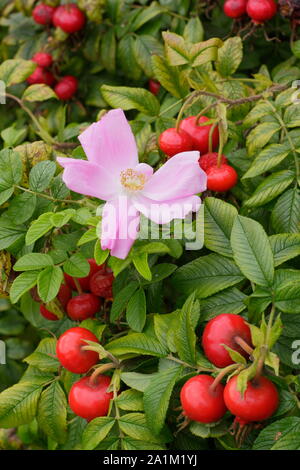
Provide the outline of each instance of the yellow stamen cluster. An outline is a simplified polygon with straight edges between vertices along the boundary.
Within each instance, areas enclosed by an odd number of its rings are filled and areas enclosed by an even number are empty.
[[[126,170],[121,172],[121,182],[123,186],[127,189],[131,191],[135,191],[142,190],[144,187],[146,180],[145,175],[136,171],[132,169],[128,169]]]

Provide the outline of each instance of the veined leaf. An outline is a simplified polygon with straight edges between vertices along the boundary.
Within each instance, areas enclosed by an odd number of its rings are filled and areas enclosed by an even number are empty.
[[[268,286],[272,285],[274,274],[274,261],[271,246],[268,238],[262,226],[257,222],[251,219],[241,216],[237,216],[234,223],[231,236],[231,242],[235,261],[243,273],[248,279],[257,284],[263,286]]]
[[[65,443],[67,436],[67,402],[65,394],[59,382],[55,381],[42,392],[38,408],[38,422],[43,431],[54,441],[60,443]]]

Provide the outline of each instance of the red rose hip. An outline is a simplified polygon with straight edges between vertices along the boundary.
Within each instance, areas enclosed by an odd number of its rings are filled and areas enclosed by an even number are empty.
[[[55,314],[50,311],[42,304],[40,306],[40,314],[45,318],[48,320],[52,321],[56,321],[60,319],[55,315]]]
[[[84,27],[85,23],[85,16],[83,12],[74,4],[65,4],[67,5],[62,5],[56,8],[55,12],[53,16],[53,23],[55,26],[60,28],[67,33],[72,33],[76,32],[80,30]]]
[[[53,61],[52,55],[44,52],[37,52],[32,58],[31,60],[39,65],[40,67],[45,68],[49,67],[52,65]]]
[[[85,328],[80,327],[76,327],[68,330],[61,335],[57,342],[56,351],[58,359],[62,366],[73,373],[82,374],[86,372],[99,361],[99,356],[95,351],[85,350],[82,348],[88,344],[84,340],[99,342],[96,336],[91,332]]]
[[[212,390],[212,385],[214,381],[214,378],[208,375],[202,374],[189,379],[182,388],[180,394],[180,399],[184,414],[193,421],[197,421],[203,423],[210,423],[218,421],[223,417],[227,409],[226,408],[223,397],[224,386],[220,383]]]
[[[218,155],[218,153],[217,152],[213,152],[205,154],[199,157],[199,166],[206,172],[211,167],[217,165]],[[223,154],[221,157],[221,163],[227,163],[228,160],[227,159]]]
[[[271,417],[275,412],[279,404],[279,395],[276,387],[270,380],[263,376],[252,380],[247,383],[247,387],[243,397],[237,389],[237,380],[238,376],[233,376],[225,386],[224,395],[225,404],[231,412],[241,420],[245,422],[262,421]]]
[[[238,178],[237,173],[234,168],[227,164],[222,163],[219,167],[216,165],[211,167],[206,171],[207,175],[207,189],[218,192],[224,192],[229,190],[237,184]]]
[[[75,414],[89,421],[93,420],[97,417],[106,416],[109,409],[110,401],[113,397],[113,392],[109,392],[107,391],[111,381],[110,377],[103,375],[98,375],[93,382],[92,382],[90,377],[82,377],[79,381],[75,382],[71,388],[69,395],[69,403],[70,407]]]
[[[248,0],[247,7],[247,13],[254,23],[261,24],[270,19],[276,14],[277,10],[277,5],[274,0]]]
[[[59,99],[63,101],[67,101],[71,99],[75,94],[78,88],[78,82],[76,78],[72,76],[65,76],[58,82],[54,88],[54,90]]]
[[[72,320],[77,321],[82,321],[88,318],[94,317],[101,307],[101,303],[100,299],[96,295],[88,293],[84,293],[70,299],[67,305],[67,311],[68,315]]]
[[[35,84],[45,84],[49,86],[53,85],[55,79],[51,72],[39,66],[35,68],[35,70],[27,79],[27,81],[30,85]]]
[[[47,25],[51,23],[52,23],[53,16],[55,11],[55,8],[51,6],[47,5],[43,3],[40,3],[34,8],[32,12],[32,16],[35,22],[42,25]]]
[[[77,278],[78,281],[80,286],[83,291],[89,291],[89,284],[91,276],[97,272],[101,272],[105,274],[106,268],[104,264],[100,265],[97,265],[96,260],[92,258],[87,260],[90,266],[90,270],[88,276],[81,278]],[[66,273],[64,273],[64,277],[67,284],[71,289],[76,290],[76,285],[74,281],[74,278]]]
[[[92,276],[90,280],[90,289],[92,293],[98,296],[106,298],[112,298],[112,287],[114,279],[114,277],[113,273],[109,272],[104,273],[104,274],[100,271]]]
[[[241,17],[245,14],[246,14],[247,2],[249,0],[226,0],[223,7],[225,15],[231,18],[236,19],[240,18]]]
[[[181,130],[178,131],[174,128],[169,128],[162,133],[159,138],[159,145],[160,149],[170,157],[171,157],[181,152],[184,152],[192,150],[193,146],[192,140],[190,136],[185,132]]]
[[[201,116],[198,121],[198,124],[196,124],[197,118],[196,116],[192,116],[182,120],[180,124],[180,129],[184,130],[192,138],[193,146],[193,150],[198,150],[201,155],[208,153],[209,149],[209,137],[213,124],[205,125],[199,125],[211,120],[205,116]],[[219,133],[217,125],[212,133],[212,145],[213,149],[217,147],[219,143]]]
[[[209,321],[205,327],[202,338],[202,344],[206,357],[216,366],[220,368],[226,367],[234,362],[231,358],[228,352],[224,347],[223,344],[238,352],[245,357],[249,357],[244,349],[242,349],[236,341],[237,338],[241,338],[250,347],[252,346],[251,333],[250,329],[243,318],[238,315],[232,314],[221,314]]]
[[[149,91],[156,96],[159,93],[161,85],[160,84],[157,80],[151,79],[150,79],[148,83]]]
[[[72,292],[70,287],[68,285],[64,284],[63,283],[60,287],[57,297],[63,308],[66,308],[67,305],[72,296]]]

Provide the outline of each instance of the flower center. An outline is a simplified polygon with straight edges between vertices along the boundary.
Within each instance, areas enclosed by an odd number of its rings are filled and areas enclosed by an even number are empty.
[[[129,168],[129,169],[122,171],[120,175],[121,177],[121,184],[127,189],[131,191],[135,191],[142,190],[144,187],[146,180],[146,179],[145,175],[134,170]]]

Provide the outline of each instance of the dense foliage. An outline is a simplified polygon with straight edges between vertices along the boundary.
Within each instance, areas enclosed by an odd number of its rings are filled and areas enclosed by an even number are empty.
[[[85,25],[70,34],[50,24],[37,24],[32,15],[36,0],[0,0],[1,24],[0,71],[6,102],[0,105],[1,138],[0,165],[0,261],[1,265],[0,336],[6,347],[6,364],[0,364],[0,449],[183,449],[300,449],[300,361],[299,356],[300,334],[300,159],[300,109],[295,81],[300,80],[300,43],[297,39],[298,1],[279,1],[277,14],[263,25],[254,24],[247,15],[235,21],[223,14],[223,1],[179,0],[77,0],[77,5],[85,15]],[[182,118],[207,115],[209,124],[219,132],[219,158],[223,153],[238,175],[238,183],[227,193],[208,190],[201,195],[203,203],[184,240],[172,236],[180,221],[172,223],[170,239],[158,228],[160,239],[138,239],[124,261],[101,249],[99,238],[99,200],[70,191],[62,180],[62,167],[55,162],[57,157],[87,158],[76,137],[91,123],[98,120],[112,107],[125,110],[138,146],[140,160],[158,169],[168,158],[158,145],[158,138],[166,129],[179,127]],[[179,394],[188,379],[205,372],[225,384],[229,374],[238,372],[239,391],[262,370],[279,391],[279,405],[273,416],[237,430],[233,415],[228,411],[218,422],[202,423],[183,416]],[[84,376],[63,368],[56,354],[57,341],[65,331],[78,326],[91,331],[100,343],[89,344],[100,359],[97,372],[110,377],[110,401],[105,415],[88,421],[75,414],[67,403],[71,386]],[[232,363],[225,370],[209,361],[202,348],[202,333],[209,320],[228,313],[243,317],[250,325],[252,340],[250,356],[228,348]],[[110,284],[96,288],[96,317],[81,319],[57,296],[68,275],[76,279],[72,293],[89,274],[91,258],[104,267],[101,276],[109,275]],[[41,50],[54,58],[47,71],[54,77],[48,84],[26,81],[37,69],[32,57]],[[64,77],[75,77],[78,83],[68,97],[56,88]],[[203,246],[195,251],[185,249],[195,229],[203,236]],[[52,321],[40,315],[40,303],[59,319]],[[47,6],[65,5],[68,1],[46,0]]]

